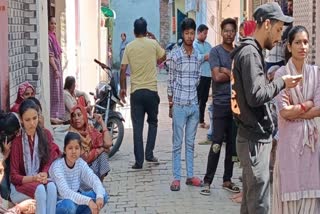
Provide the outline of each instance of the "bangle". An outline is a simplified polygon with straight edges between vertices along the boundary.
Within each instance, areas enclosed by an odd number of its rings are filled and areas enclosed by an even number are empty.
[[[304,104],[301,103],[299,104],[301,109],[305,112],[306,112],[306,106],[305,108]]]

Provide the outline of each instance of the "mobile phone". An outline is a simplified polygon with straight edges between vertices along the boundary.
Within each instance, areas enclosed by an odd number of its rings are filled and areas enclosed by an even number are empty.
[[[295,80],[302,79],[303,77],[303,75],[301,74],[297,75],[293,75],[292,78]]]

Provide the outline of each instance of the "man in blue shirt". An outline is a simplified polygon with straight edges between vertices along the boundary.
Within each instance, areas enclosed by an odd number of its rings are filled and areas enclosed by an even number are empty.
[[[207,37],[208,32],[208,28],[206,25],[202,24],[197,28],[197,39],[194,41],[193,46],[198,52],[203,60],[203,62],[201,65],[200,69],[201,75],[199,84],[197,88],[197,92],[199,107],[199,119],[200,127],[203,128],[208,128],[208,125],[205,123],[204,118],[204,114],[209,93],[211,82],[211,72],[210,65],[208,61],[210,51],[212,47],[209,43],[205,41]]]

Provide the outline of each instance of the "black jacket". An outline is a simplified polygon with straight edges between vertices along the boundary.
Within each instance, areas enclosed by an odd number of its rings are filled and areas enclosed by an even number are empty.
[[[285,86],[284,81],[280,78],[273,81],[269,82],[266,76],[266,72],[264,70],[264,60],[261,47],[257,41],[252,38],[247,38],[242,41],[240,45],[231,53],[231,57],[233,60],[233,72],[234,82],[232,89],[235,93],[235,98],[241,114],[234,114],[236,122],[238,125],[238,134],[241,136],[250,140],[264,143],[268,143],[272,141],[272,134],[274,127],[272,120],[270,108],[268,102],[272,100]]]

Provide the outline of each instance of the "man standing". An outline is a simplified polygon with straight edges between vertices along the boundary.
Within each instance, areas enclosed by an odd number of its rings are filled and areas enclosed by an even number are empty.
[[[269,82],[266,77],[266,72],[264,69],[263,49],[271,49],[281,39],[282,29],[285,23],[291,23],[293,18],[284,15],[280,7],[277,3],[269,3],[259,6],[254,12],[253,17],[257,23],[256,30],[252,38],[248,38],[244,39],[240,46],[232,52],[232,58],[234,59],[233,72],[234,79],[232,96],[232,108],[238,125],[237,142],[237,153],[243,168],[243,196],[240,214],[268,214],[270,206],[269,160],[271,147],[272,135],[274,126],[271,118],[269,101],[279,93],[282,89],[295,87],[301,79],[301,76],[291,76],[287,75]]]
[[[125,104],[126,90],[127,89],[126,82],[126,70],[129,63],[131,71],[131,94],[130,98],[131,108],[131,116],[133,127],[134,153],[135,157],[135,164],[131,167],[134,169],[141,169],[143,165],[144,159],[143,136],[143,130],[145,114],[146,112],[148,116],[147,121],[149,126],[148,129],[148,134],[145,155],[146,161],[153,162],[158,162],[158,159],[154,157],[153,152],[156,139],[158,122],[158,118],[157,118],[160,99],[157,92],[157,69],[156,71],[157,60],[161,61],[165,60],[165,51],[160,47],[153,34],[147,31],[147,21],[142,17],[134,21],[134,27],[135,39],[126,46],[121,65],[120,84],[121,88],[120,95],[121,99]]]
[[[214,133],[213,131],[212,145],[209,152],[206,173],[204,179],[204,188],[200,193],[204,195],[210,195],[210,186],[212,183],[218,165],[222,143],[225,135],[226,137],[226,152],[224,164],[223,188],[232,192],[240,192],[239,187],[235,186],[235,184],[231,182],[233,171],[233,164],[232,157],[233,153],[232,134],[232,126],[233,118],[231,108],[231,88],[230,81],[232,61],[230,57],[230,53],[234,48],[233,44],[237,30],[237,24],[235,19],[228,18],[222,21],[221,26],[222,44],[218,45],[211,49],[209,57],[209,61],[212,73],[213,85],[213,127]]]
[[[194,141],[199,120],[199,111],[197,93],[197,88],[200,77],[200,64],[201,62],[197,51],[193,47],[193,43],[195,36],[196,25],[193,19],[187,18],[181,22],[181,29],[183,41],[182,45],[173,51],[169,68],[168,91],[169,108],[172,108],[173,144],[172,159],[173,174],[174,180],[169,188],[173,191],[180,191],[181,169],[181,152],[183,139],[185,139],[186,161],[187,178],[186,185],[201,186],[203,182],[198,178],[193,176]]]
[[[199,107],[199,117],[200,127],[203,128],[208,128],[208,125],[205,123],[204,118],[204,114],[209,93],[209,91],[211,83],[211,73],[210,66],[208,61],[209,55],[209,53],[212,47],[209,43],[205,41],[207,37],[208,32],[208,28],[206,25],[202,24],[197,28],[197,39],[194,41],[193,46],[195,50],[197,50],[203,60],[203,62],[201,65],[200,69],[201,75],[199,84],[197,88],[197,92]]]

